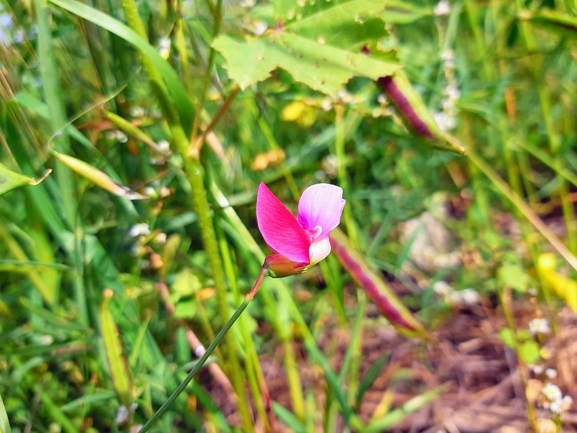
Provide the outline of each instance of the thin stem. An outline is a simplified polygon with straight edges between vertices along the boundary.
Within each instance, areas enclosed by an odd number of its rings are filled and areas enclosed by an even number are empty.
[[[207,135],[214,129],[228,109],[233,101],[236,97],[240,91],[240,87],[237,85],[228,96],[213,118],[211,122],[204,130],[201,135],[197,138],[195,142],[191,142],[191,145],[189,153],[194,156],[198,157],[200,153],[201,148],[205,140]]]
[[[186,322],[182,322],[182,326],[184,327],[189,344],[195,355],[198,358],[202,357],[206,351],[206,350],[194,332]],[[208,367],[212,375],[215,379],[218,382],[226,389],[233,392],[233,388],[228,378],[217,363],[211,363]],[[156,284],[156,286],[160,293],[166,308],[170,315],[174,315],[175,307],[170,301],[168,288],[164,282],[160,282]]]
[[[240,328],[245,347],[245,355],[246,371],[250,387],[258,414],[263,421],[266,433],[271,432],[271,427],[268,422],[266,410],[263,401],[268,394],[268,390],[264,382],[264,388],[259,386],[258,376],[263,374],[256,349],[253,340],[248,328],[247,315],[240,317]],[[232,291],[237,302],[241,300],[237,283],[237,276],[234,268],[232,255],[227,240],[219,223],[220,218],[215,225],[225,271]]]
[[[220,331],[190,372],[177,388],[154,414],[144,425],[140,431],[142,433],[149,431],[153,424],[166,412],[169,407],[186,388],[203,366],[227,333],[245,310],[248,306],[256,294],[265,276],[264,269],[262,269],[252,289],[246,296],[242,303],[232,316]]]
[[[502,194],[507,198],[520,210],[523,215],[568,262],[577,271],[577,259],[554,234],[531,208],[524,202],[522,198],[513,191],[510,188],[493,169],[492,167],[474,152],[471,148],[467,148],[467,156],[471,162],[483,172],[493,183]],[[445,134],[445,139],[456,142],[462,145],[460,142],[448,134]]]
[[[190,143],[196,143],[197,139],[197,131],[200,125],[201,113],[204,106],[212,72],[216,56],[216,51],[211,47],[210,49],[206,72],[205,73],[201,89],[199,101],[192,128]],[[213,38],[216,38],[219,34],[222,21],[222,0],[217,0],[216,7],[211,11],[212,13],[214,22],[213,26]]]

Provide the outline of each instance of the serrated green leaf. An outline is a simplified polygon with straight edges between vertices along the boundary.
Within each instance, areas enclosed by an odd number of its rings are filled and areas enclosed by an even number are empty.
[[[291,74],[296,81],[301,82],[314,89],[332,96],[354,76],[362,76],[374,79],[391,74],[401,67],[391,62],[380,61],[359,53],[354,53],[338,48],[333,47],[292,34],[283,33],[252,41],[244,38],[235,38],[225,35],[216,39],[212,46],[226,58],[227,62],[226,68],[231,78],[237,82],[242,89],[268,78],[271,72],[277,68],[282,68]]]
[[[326,45],[345,49],[354,49],[354,52],[358,53],[363,44],[389,36],[389,32],[385,28],[384,22],[379,16],[386,3],[382,1],[352,0],[338,3],[322,1],[315,2],[315,6],[320,5],[324,7],[315,11],[304,18],[295,21],[285,26],[285,32],[297,35],[315,41],[323,40]]]
[[[377,49],[377,41],[389,35],[380,16],[386,3],[382,1],[355,0],[341,1],[334,0],[330,2],[318,1],[313,3],[281,1],[276,15],[284,17],[280,30],[257,39],[237,36],[222,35],[213,42],[213,47],[223,55],[227,62],[225,67],[231,76],[243,89],[269,77],[271,72],[277,68],[281,68],[289,72],[295,80],[326,94],[333,95],[354,76],[376,79],[383,76],[388,76],[400,69],[395,52],[384,52]],[[363,46],[369,49],[361,52]]]

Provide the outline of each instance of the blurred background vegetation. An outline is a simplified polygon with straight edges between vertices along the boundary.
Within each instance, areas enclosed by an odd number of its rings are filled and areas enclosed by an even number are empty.
[[[362,0],[341,1],[343,22],[380,22],[371,43],[377,44],[385,70],[354,73],[332,92],[324,81],[312,86],[318,65],[308,64],[298,76],[299,62],[270,72],[259,70],[260,60],[230,46],[248,39],[248,46],[284,30],[277,14],[291,2],[186,0],[152,1],[0,1],[0,162],[8,169],[37,179],[54,170],[40,185],[18,188],[0,197],[0,431],[53,432],[137,431],[184,379],[203,343],[207,347],[255,280],[267,250],[256,227],[254,208],[256,186],[263,180],[293,211],[301,191],[313,183],[328,182],[342,186],[347,202],[342,225],[352,243],[433,336],[448,319],[477,304],[497,311],[507,322],[500,337],[519,357],[519,365],[544,363],[543,340],[517,331],[513,304],[531,305],[529,317],[547,318],[556,331],[556,316],[566,303],[576,309],[575,273],[577,238],[574,206],[577,164],[575,137],[577,4],[570,0],[378,2],[381,12],[371,17],[350,13]],[[391,390],[379,395],[379,405],[363,412],[363,399],[388,361],[386,349],[377,347],[378,359],[364,364],[363,334],[391,327],[333,256],[306,274],[281,280],[269,280],[202,373],[155,424],[151,431],[384,431],[446,389],[416,389],[408,403],[391,405]],[[390,74],[399,66],[412,85],[403,91],[414,92],[439,127],[434,141],[420,137],[375,79]],[[328,45],[359,50],[337,26]],[[329,328],[348,332],[345,348],[325,340]],[[87,166],[72,171],[63,160],[67,154],[100,171],[90,178]],[[466,156],[431,146],[451,147],[457,142],[468,149]],[[270,390],[273,376],[281,382],[281,391]],[[535,426],[538,417],[528,408],[528,422]],[[103,189],[107,174],[116,188]]]

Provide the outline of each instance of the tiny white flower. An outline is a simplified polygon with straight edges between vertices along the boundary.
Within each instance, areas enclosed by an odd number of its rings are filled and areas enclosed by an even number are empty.
[[[453,291],[453,290],[449,284],[445,281],[438,281],[433,284],[433,290],[438,294],[444,296],[446,296]]]
[[[456,60],[455,52],[451,49],[443,49],[440,53],[439,55],[444,64],[444,66],[450,69],[454,69],[456,65],[455,64],[455,58]]]
[[[118,409],[115,419],[115,423],[119,425],[125,423],[128,419],[129,414],[129,410],[123,405],[121,405]]]
[[[457,118],[449,116],[443,112],[437,112],[433,114],[433,118],[437,124],[439,128],[443,131],[449,131],[455,129],[457,125]]]
[[[528,327],[529,325],[529,330],[533,335],[542,334],[549,334],[551,331],[547,320],[542,318],[537,318],[530,321]]]
[[[446,0],[441,0],[435,7],[433,12],[435,16],[440,17],[448,16],[450,14],[450,10],[451,10],[449,2]]]
[[[268,24],[264,21],[263,20],[259,20],[254,23],[254,27],[253,32],[255,35],[260,36],[264,34],[268,28]]]
[[[453,99],[459,99],[460,95],[460,92],[457,86],[452,84],[450,84],[446,86],[444,90],[444,94]]]
[[[341,99],[345,98],[348,94],[347,90],[345,88],[341,88],[337,91],[336,96],[337,98],[341,98]]]
[[[130,109],[130,115],[135,118],[142,117],[144,116],[145,112],[144,108],[139,106],[135,106]]]
[[[168,141],[166,140],[161,140],[157,143],[158,149],[164,152],[168,152],[170,149],[170,145]]]
[[[144,236],[149,234],[150,232],[149,225],[146,223],[141,223],[134,225],[129,229],[128,234],[131,237],[136,237],[144,235]]]
[[[329,111],[332,109],[333,105],[332,100],[329,98],[324,98],[321,103],[321,108],[325,111]]]
[[[552,368],[549,368],[545,370],[545,372],[546,376],[550,379],[553,379],[557,378],[557,374],[558,375],[556,370]]]
[[[573,403],[573,399],[569,396],[564,396],[563,398],[555,401],[550,404],[549,410],[554,413],[558,414],[562,414],[570,409]]]
[[[542,392],[542,393],[549,402],[554,402],[562,399],[562,394],[558,386],[554,385],[555,384],[548,383],[543,387]]]
[[[156,190],[152,187],[149,186],[144,189],[144,194],[149,197],[153,198],[157,197],[157,195]]]
[[[168,197],[171,193],[171,190],[167,187],[165,186],[161,188],[159,195],[162,198]]]
[[[544,367],[540,365],[528,365],[528,368],[536,375],[540,375],[543,373],[544,369]]]
[[[160,37],[158,42],[159,44],[159,48],[169,50],[171,46],[171,39],[168,37]]]
[[[199,358],[203,356],[206,350],[205,349],[203,345],[199,345],[194,351],[196,357]]]
[[[380,94],[377,99],[378,103],[381,105],[386,105],[388,103],[388,99],[385,94]]]
[[[480,302],[480,297],[478,293],[478,292],[471,288],[466,288],[468,289],[464,289],[461,293],[461,296],[463,301],[466,305],[470,305],[479,304]]]
[[[167,238],[167,234],[162,232],[157,234],[155,239],[157,243],[163,244],[166,243]]]
[[[338,173],[338,171],[339,161],[337,156],[333,154],[329,155],[322,161],[321,165],[324,171],[327,175],[329,178],[333,178],[337,177]]]
[[[462,293],[459,291],[454,291],[450,293],[449,293],[447,297],[446,298],[449,304],[450,304],[454,306],[459,306],[463,304],[463,300]]]
[[[40,345],[47,346],[51,345],[54,341],[54,338],[50,335],[44,335],[40,337],[39,340]]]

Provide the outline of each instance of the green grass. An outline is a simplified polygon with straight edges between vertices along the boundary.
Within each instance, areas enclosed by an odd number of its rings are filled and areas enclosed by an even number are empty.
[[[326,56],[344,68],[364,45],[390,51],[370,64],[401,65],[413,88],[403,88],[417,112],[456,117],[448,136],[436,131],[436,142],[420,137],[372,79],[379,71],[354,70],[344,92],[329,96],[312,89],[316,74],[327,74],[319,90],[343,81],[339,68],[286,51],[282,69],[273,70],[268,78],[258,59],[240,51],[241,67],[213,40],[224,35],[247,34],[265,22],[273,33],[277,17],[289,22],[290,1],[278,1],[280,15],[274,16],[272,3],[259,3],[253,8],[227,2],[164,2],[40,0],[30,3],[1,0],[0,15],[0,162],[12,171],[38,179],[50,168],[54,172],[39,185],[19,188],[0,197],[0,431],[54,431],[57,425],[65,432],[127,431],[148,421],[176,389],[179,393],[149,431],[262,431],[273,431],[276,422],[298,431],[333,430],[338,423],[347,431],[381,431],[438,395],[436,391],[423,394],[365,425],[358,410],[378,371],[361,372],[363,329],[381,322],[366,315],[369,298],[333,256],[305,275],[267,281],[208,361],[217,364],[230,401],[241,416],[230,426],[202,379],[181,386],[195,359],[186,334],[191,330],[206,348],[211,344],[254,283],[268,250],[258,232],[254,211],[255,189],[262,180],[293,210],[301,190],[320,181],[341,185],[347,201],[341,227],[371,268],[413,290],[403,300],[430,332],[451,311],[430,289],[435,281],[449,280],[455,289],[473,288],[484,296],[503,295],[517,275],[539,289],[538,304],[553,315],[562,303],[541,282],[535,266],[541,253],[555,250],[572,278],[577,268],[577,229],[570,192],[577,182],[575,148],[576,12],[571,2],[453,2],[448,16],[433,16],[434,5],[395,1],[393,9],[360,21],[354,13],[362,2],[348,1],[332,15],[332,4],[314,6],[340,26],[318,39],[315,26],[288,26],[312,45],[327,40]],[[413,264],[418,232],[402,242],[402,224],[430,210],[453,234],[450,249],[477,253],[480,265],[423,269]],[[150,200],[131,201],[108,193],[57,160],[52,151],[74,156]],[[284,369],[292,407],[267,401],[269,391],[258,355],[275,355]],[[320,345],[324,325],[350,330],[351,340],[340,371],[333,368],[330,349]],[[521,226],[522,237],[516,241],[494,226],[498,215],[512,213]],[[281,149],[285,158],[260,171],[249,168],[257,156]],[[321,393],[311,387],[304,369],[318,371],[327,383]],[[561,215],[565,234],[554,234],[546,222],[553,215]],[[461,208],[454,219],[441,211],[441,197]],[[339,44],[329,37],[347,23],[356,25]],[[442,106],[455,83],[460,93],[452,107]],[[130,227],[147,222],[150,232],[131,237]],[[114,423],[120,407],[133,404],[123,423]],[[443,150],[462,143],[470,152],[465,156]],[[169,52],[159,52],[160,39],[171,38]],[[157,284],[168,286],[169,300],[163,300]],[[262,37],[269,54],[277,39]],[[243,86],[230,78],[245,73]],[[517,287],[519,299],[527,297],[523,287]],[[334,47],[349,53],[340,58]]]

